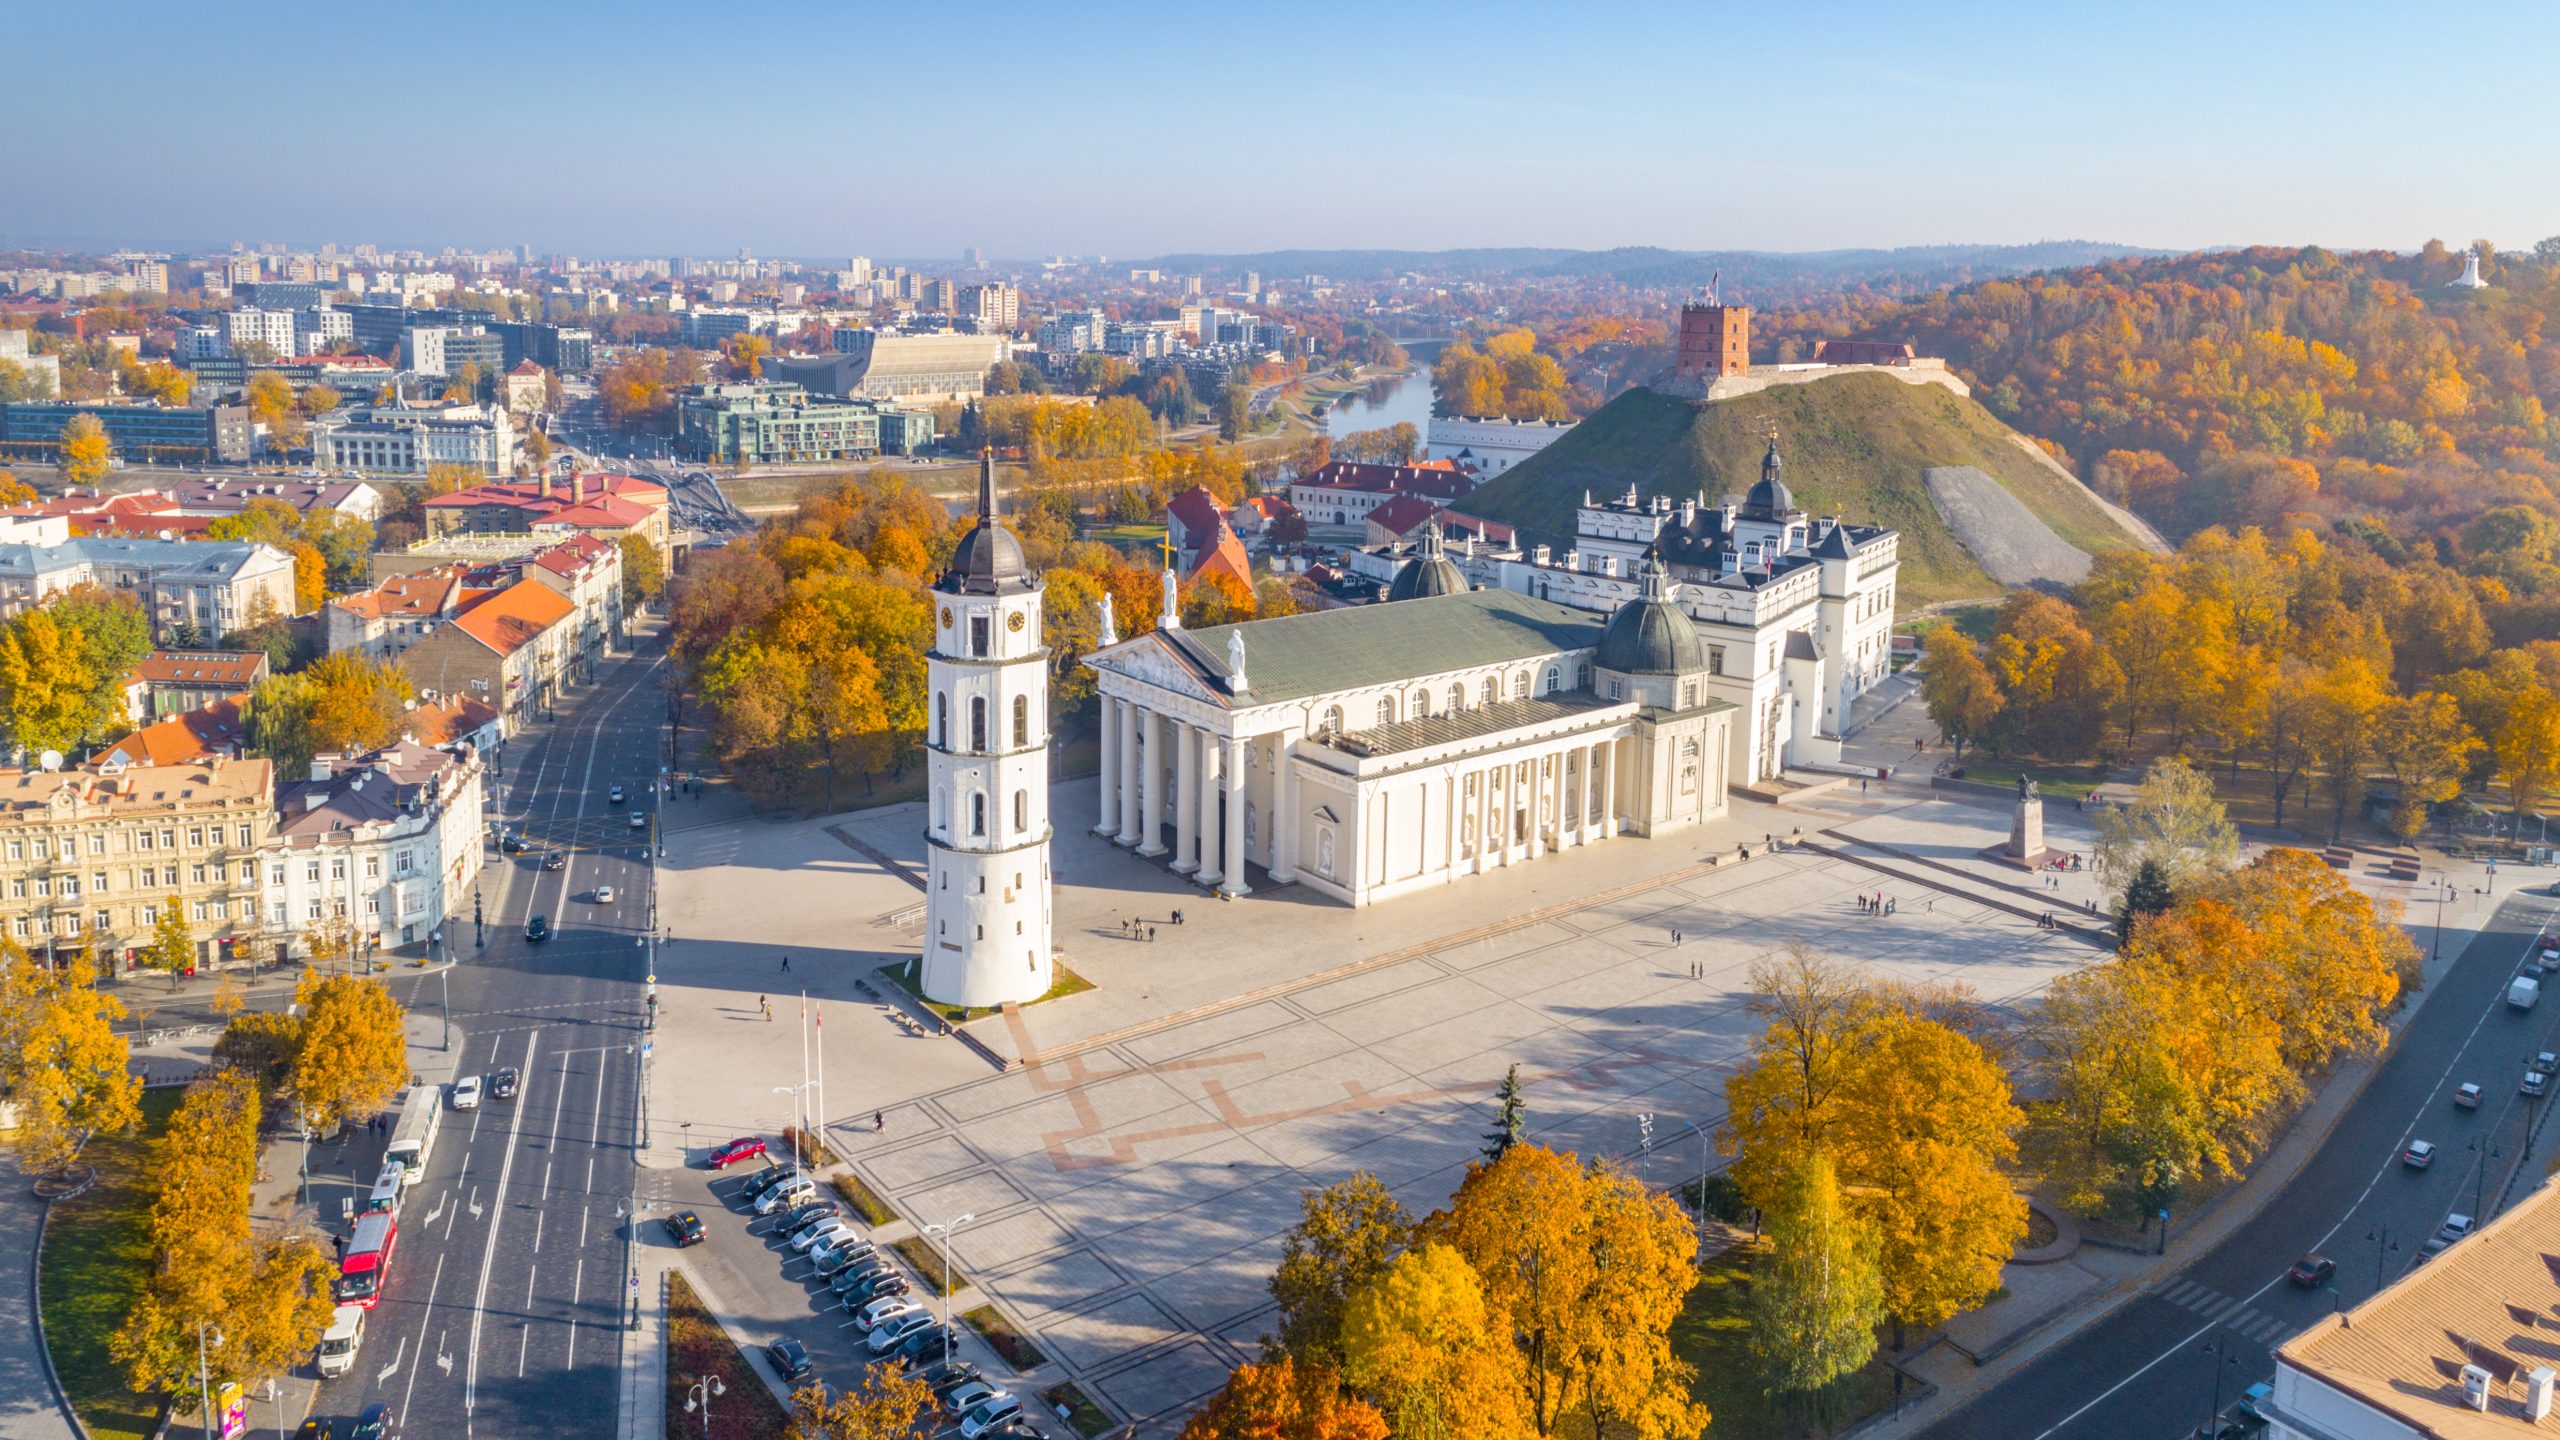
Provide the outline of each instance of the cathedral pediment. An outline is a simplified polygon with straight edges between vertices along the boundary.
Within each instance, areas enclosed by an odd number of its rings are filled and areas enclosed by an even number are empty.
[[[1154,633],[1133,639],[1115,647],[1087,656],[1084,663],[1097,670],[1137,680],[1191,699],[1223,704],[1227,697],[1204,680]]]

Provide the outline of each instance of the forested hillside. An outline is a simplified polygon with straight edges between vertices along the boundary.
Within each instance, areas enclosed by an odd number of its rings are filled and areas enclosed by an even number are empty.
[[[1979,284],[1900,302],[1849,298],[1763,314],[1754,340],[1801,351],[1824,335],[1903,339],[1956,365],[1995,414],[2067,451],[2090,482],[2175,534],[2224,523],[2280,526],[2290,517],[2379,520],[2397,543],[2461,549],[2457,534],[2486,511],[2515,503],[2560,516],[2560,352],[2549,322],[2560,310],[2560,237],[2523,254],[2486,257],[2487,290],[2450,289],[2462,256],[2433,241],[2417,254],[2264,248],[2113,262]]]

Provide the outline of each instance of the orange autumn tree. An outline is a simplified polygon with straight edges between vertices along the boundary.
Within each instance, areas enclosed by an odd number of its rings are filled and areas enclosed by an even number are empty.
[[[1386,1419],[1374,1405],[1343,1392],[1340,1373],[1318,1362],[1302,1366],[1284,1356],[1264,1363],[1239,1366],[1222,1389],[1186,1423],[1179,1440],[1387,1440]]]

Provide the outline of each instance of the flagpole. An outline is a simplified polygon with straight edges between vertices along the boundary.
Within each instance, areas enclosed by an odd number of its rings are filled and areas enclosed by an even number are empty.
[[[808,1003],[805,989],[801,992],[799,1008],[802,1078],[798,1093],[799,1141],[795,1148],[795,1164],[806,1168],[799,1158],[808,1148],[808,1100],[809,1078]]]
[[[813,1006],[813,1028],[815,1035],[817,1062],[816,1087],[818,1098],[816,1105],[815,1127],[823,1137],[825,1079],[823,1044],[823,1000]]]

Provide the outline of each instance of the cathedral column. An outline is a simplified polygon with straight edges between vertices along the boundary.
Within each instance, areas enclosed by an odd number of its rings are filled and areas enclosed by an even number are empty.
[[[1177,725],[1179,741],[1176,758],[1175,811],[1176,844],[1171,868],[1178,873],[1188,874],[1199,869],[1197,824],[1199,788],[1196,782],[1200,733],[1196,727],[1183,723]]]
[[[1101,698],[1100,711],[1101,728],[1099,790],[1099,818],[1093,829],[1095,834],[1112,835],[1119,827],[1119,811],[1117,735],[1118,709],[1124,702],[1105,694]]]
[[[1298,830],[1298,791],[1295,770],[1289,754],[1290,742],[1286,735],[1274,737],[1274,812],[1270,821],[1273,848],[1270,873],[1274,883],[1294,883]]]
[[[1165,760],[1164,749],[1167,733],[1167,719],[1159,712],[1150,710],[1144,713],[1141,724],[1140,745],[1143,760],[1141,794],[1140,842],[1137,854],[1151,857],[1166,854],[1161,833],[1165,807]]]
[[[1599,750],[1600,769],[1599,788],[1601,803],[1600,838],[1605,841],[1617,838],[1617,744],[1613,741],[1602,744]]]
[[[1507,797],[1509,768],[1506,761],[1487,765],[1484,778],[1483,821],[1480,828],[1481,844],[1480,868],[1490,869],[1497,863],[1508,863],[1509,824],[1502,812],[1503,801],[1498,795]],[[1500,824],[1498,832],[1496,823],[1499,818]]]
[[[1526,857],[1533,861],[1544,855],[1543,833],[1539,821],[1539,809],[1545,786],[1544,761],[1542,757],[1533,757],[1527,762],[1530,778],[1521,796],[1527,817]]]
[[[1199,864],[1193,878],[1200,884],[1213,885],[1223,877],[1227,856],[1222,845],[1219,799],[1222,789],[1219,777],[1219,765],[1223,743],[1215,733],[1204,732],[1197,747],[1196,792],[1199,798],[1198,843]]]
[[[1134,702],[1124,699],[1120,704],[1116,744],[1120,753],[1117,771],[1119,794],[1119,815],[1116,842],[1124,847],[1137,844],[1139,832],[1138,802],[1139,762],[1137,739],[1139,708]]]
[[[1243,829],[1245,759],[1244,748],[1248,741],[1228,738],[1223,745],[1225,806],[1223,845],[1225,868],[1218,889],[1223,895],[1238,896],[1249,893],[1245,878],[1245,864]]]
[[[1572,750],[1573,777],[1572,794],[1572,832],[1576,846],[1586,846],[1591,842],[1589,819],[1593,766],[1593,747],[1586,742]]]
[[[1556,753],[1552,758],[1554,773],[1551,779],[1553,848],[1559,852],[1567,847],[1569,830],[1565,806],[1567,797],[1567,773],[1574,751],[1564,750]]]

